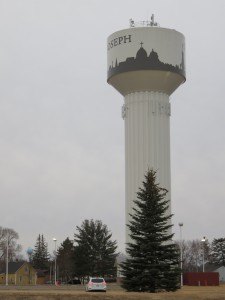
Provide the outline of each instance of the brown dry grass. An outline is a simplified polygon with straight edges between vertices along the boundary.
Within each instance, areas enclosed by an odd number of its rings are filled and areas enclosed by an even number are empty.
[[[51,300],[55,299],[60,300],[69,300],[73,299],[80,300],[99,300],[97,299],[106,300],[165,300],[200,300],[225,300],[225,285],[221,285],[217,287],[189,287],[185,286],[180,290],[176,292],[151,294],[149,293],[129,293],[122,290],[119,286],[115,285],[109,285],[109,290],[105,293],[86,293],[83,287],[71,286],[63,286],[59,287],[49,286],[18,287],[0,287],[0,300],[4,299],[9,300],[13,300],[17,299],[22,300],[30,300],[28,299],[37,300]]]

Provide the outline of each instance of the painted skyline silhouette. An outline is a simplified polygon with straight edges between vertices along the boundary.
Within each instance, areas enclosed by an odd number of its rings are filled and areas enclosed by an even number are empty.
[[[136,57],[128,57],[125,61],[118,63],[116,58],[115,66],[111,65],[108,70],[108,78],[116,74],[130,71],[143,70],[157,70],[168,71],[172,72],[177,73],[185,77],[185,72],[184,59],[183,50],[182,53],[182,60],[180,64],[181,65],[177,65],[173,66],[172,64],[165,63],[161,61],[160,60],[158,56],[157,52],[155,52],[153,48],[149,55],[149,57],[146,51],[143,47],[143,43],[141,43],[141,47],[140,48],[137,52]]]

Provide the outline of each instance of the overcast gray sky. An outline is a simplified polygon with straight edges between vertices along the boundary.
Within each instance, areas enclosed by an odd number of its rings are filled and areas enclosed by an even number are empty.
[[[186,36],[186,59],[187,81],[171,97],[172,109],[171,126],[172,207],[175,238],[179,238],[179,229],[178,222],[184,222],[183,235],[185,239],[225,237],[225,100],[224,95],[225,42],[224,38],[225,26],[225,1],[179,0],[135,0],[114,1],[98,0],[0,0],[0,202],[0,226],[13,228],[19,233],[24,252],[29,246],[33,247],[39,233],[43,233],[49,245],[49,251],[53,249],[52,237],[56,237],[59,244],[68,236],[72,239],[76,225],[80,225],[85,218],[101,219],[109,228],[118,242],[120,252],[124,249],[124,229],[125,225],[124,198],[124,124],[121,116],[122,96],[106,83],[106,39],[112,32],[129,27],[130,17],[137,21],[150,19],[151,14],[155,13],[155,19],[161,26],[176,29]]]

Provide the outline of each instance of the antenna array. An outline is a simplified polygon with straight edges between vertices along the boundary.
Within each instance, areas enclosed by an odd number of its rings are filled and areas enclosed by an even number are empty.
[[[154,18],[154,14],[152,14],[151,17],[151,22],[150,20],[144,21],[135,22],[131,17],[130,21],[129,19],[130,27],[159,27],[159,23],[155,22]]]

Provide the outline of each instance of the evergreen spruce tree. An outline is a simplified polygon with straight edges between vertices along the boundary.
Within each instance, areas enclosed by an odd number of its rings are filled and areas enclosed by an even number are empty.
[[[219,239],[214,239],[212,243],[211,254],[211,259],[212,263],[219,265],[221,265],[225,266],[225,238],[217,238]]]
[[[74,246],[72,241],[67,237],[63,242],[58,249],[57,254],[57,264],[59,267],[60,277],[64,278],[63,279],[63,281],[67,281],[74,278]]]
[[[47,245],[44,236],[39,234],[36,242],[34,250],[32,254],[32,263],[35,269],[48,269],[49,262],[49,258],[50,256],[48,252]]]
[[[87,275],[92,276],[96,275],[100,276],[111,275],[115,275],[116,270],[115,269],[116,250],[117,248],[116,241],[111,240],[113,234],[109,231],[107,226],[103,224],[100,220],[94,220],[84,220],[81,226],[76,227],[77,231],[74,235],[75,239],[75,263],[76,273],[80,276],[85,276]]]
[[[132,242],[127,244],[127,249],[128,259],[121,265],[124,278],[122,286],[128,291],[132,291],[141,292],[139,291],[157,292],[162,290],[171,291],[177,290],[180,286],[179,251],[176,245],[172,241],[173,234],[168,233],[171,227],[170,222],[172,215],[167,215],[168,201],[164,199],[168,191],[160,187],[156,182],[156,172],[150,169],[145,176],[145,180],[142,188],[140,188],[137,194],[137,198],[134,202],[136,206],[133,210],[133,214],[131,214],[131,221],[127,225],[130,230],[130,235]]]

